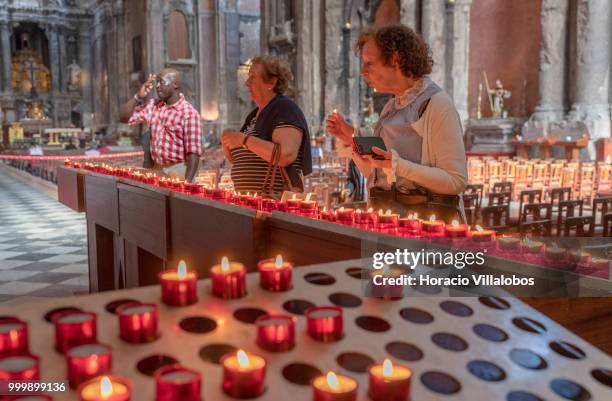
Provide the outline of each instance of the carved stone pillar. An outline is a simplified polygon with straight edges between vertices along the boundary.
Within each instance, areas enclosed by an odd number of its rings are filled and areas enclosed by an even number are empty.
[[[57,27],[51,26],[45,29],[49,44],[50,66],[52,81],[52,92],[56,93],[60,91],[61,87],[61,72],[60,57],[59,36],[58,32]]]
[[[567,68],[566,47],[566,38],[568,15],[568,0],[543,0],[541,8],[541,38],[539,80],[539,101],[534,113],[530,119],[538,121],[553,121],[562,119],[565,113],[566,108],[564,103],[566,86],[565,79]]]
[[[449,34],[451,34],[453,38],[450,51],[450,72],[449,81],[446,86],[447,90],[451,96],[458,111],[462,121],[466,121],[469,117],[467,104],[468,88],[468,75],[470,24],[470,11],[472,0],[456,0],[452,3],[449,3],[451,17]]]
[[[572,96],[572,105],[569,118],[573,120],[581,120],[585,122],[593,140],[610,135],[610,111],[609,86],[611,59],[610,48],[610,38],[611,34],[609,0],[578,0],[576,11],[576,24],[574,44],[575,81]],[[589,155],[594,158],[595,152],[592,140],[589,149]]]
[[[422,19],[421,23],[422,29],[422,35],[428,45],[429,45],[434,63],[431,75],[431,79],[444,89],[445,85],[445,68],[446,46],[446,0],[431,0],[422,3]]]
[[[60,31],[58,35],[59,43],[59,48],[60,70],[60,75],[61,81],[59,91],[63,92],[67,91],[68,80],[69,78],[67,70],[67,64],[69,61],[67,60],[66,41],[66,36],[64,32]]]
[[[86,127],[87,126],[91,125],[91,113],[93,112],[92,99],[93,72],[92,63],[92,48],[91,35],[89,30],[87,27],[83,27],[79,33],[78,38],[78,50],[79,58],[78,63],[81,67],[81,79],[82,101],[83,106],[82,110],[83,116],[83,121]]]
[[[345,112],[341,103],[340,82],[343,67],[342,52],[343,0],[326,0],[325,5],[325,72],[324,111],[325,116],[333,110],[337,108],[339,112]]]
[[[0,79],[0,83],[2,84],[2,90],[7,94],[12,92],[11,67],[11,48],[10,43],[11,27],[8,22],[0,22],[0,43],[2,59],[2,75]]]

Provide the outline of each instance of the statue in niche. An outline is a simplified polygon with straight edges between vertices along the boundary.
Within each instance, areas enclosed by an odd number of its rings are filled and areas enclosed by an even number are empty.
[[[507,99],[511,97],[511,92],[505,89],[504,88],[500,80],[498,79],[495,84],[495,89],[489,89],[489,96],[491,96],[492,101],[492,105],[491,110],[493,117],[498,118],[502,117],[505,118],[507,117],[507,110],[504,109],[504,99]]]
[[[69,79],[68,84],[68,89],[71,91],[77,91],[80,89],[81,75],[81,67],[77,64],[75,60],[73,59],[72,63],[67,66],[67,70]]]

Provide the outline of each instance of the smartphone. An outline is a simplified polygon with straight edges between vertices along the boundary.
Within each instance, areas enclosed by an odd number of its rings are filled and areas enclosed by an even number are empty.
[[[372,149],[374,146],[386,151],[387,150],[384,141],[381,137],[360,137],[356,136],[352,138],[354,143],[357,151],[360,155],[370,155],[375,159],[382,160],[385,158],[378,155],[373,152]]]

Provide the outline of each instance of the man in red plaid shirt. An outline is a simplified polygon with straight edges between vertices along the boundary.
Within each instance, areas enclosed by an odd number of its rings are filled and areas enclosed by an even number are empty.
[[[142,86],[136,95],[123,106],[120,113],[120,118],[122,122],[130,124],[147,123],[150,130],[150,148],[155,170],[161,171],[166,176],[183,178],[188,182],[193,182],[198,168],[199,160],[202,150],[202,132],[200,114],[184,97],[180,92],[181,84],[181,76],[179,71],[169,68],[162,70],[158,75],[150,75],[148,79]],[[145,103],[145,99],[155,85],[158,99],[151,99]]]

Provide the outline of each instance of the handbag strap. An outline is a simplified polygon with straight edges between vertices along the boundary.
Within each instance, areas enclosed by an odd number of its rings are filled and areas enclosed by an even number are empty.
[[[273,143],[273,148],[270,161],[268,165],[268,169],[262,186],[262,195],[274,198],[274,192],[276,177],[276,169],[280,156],[280,145],[276,143]]]

